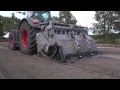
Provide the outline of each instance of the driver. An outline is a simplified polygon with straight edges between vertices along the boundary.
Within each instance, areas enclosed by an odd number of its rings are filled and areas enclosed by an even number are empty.
[[[38,11],[39,12],[34,12],[32,16],[33,16],[39,19],[40,20],[42,21],[40,22],[46,22],[48,20],[49,16],[50,15],[46,12],[42,12]]]

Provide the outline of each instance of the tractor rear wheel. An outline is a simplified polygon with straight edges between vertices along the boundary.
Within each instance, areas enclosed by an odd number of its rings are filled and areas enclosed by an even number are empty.
[[[20,51],[25,54],[31,55],[37,53],[37,49],[36,36],[37,30],[34,29],[36,28],[31,27],[27,21],[24,21],[21,23],[19,35],[20,45]]]

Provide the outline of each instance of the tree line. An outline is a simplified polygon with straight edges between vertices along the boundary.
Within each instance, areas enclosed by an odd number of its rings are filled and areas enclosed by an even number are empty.
[[[95,19],[97,22],[93,24],[93,25],[92,29],[93,33],[99,35],[100,38],[99,39],[103,40],[103,43],[114,43],[116,38],[115,39],[115,35],[118,36],[120,32],[120,11],[95,11]]]
[[[0,15],[0,23],[1,21],[0,26],[0,36],[1,38],[4,34],[4,32],[8,32],[13,29],[17,29],[18,25],[20,21],[21,20],[15,17],[14,18],[10,17],[5,17]]]
[[[76,25],[77,21],[75,16],[73,16],[73,14],[69,11],[60,11],[59,13],[59,17],[55,17],[54,15],[53,19],[54,18],[59,22],[66,24],[72,24]]]

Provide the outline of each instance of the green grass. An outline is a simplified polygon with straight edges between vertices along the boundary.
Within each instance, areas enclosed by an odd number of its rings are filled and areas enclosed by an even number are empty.
[[[112,41],[114,42],[106,41],[106,42],[102,40],[98,40],[100,41],[96,41],[96,44],[107,44],[116,45],[120,45],[120,41]]]

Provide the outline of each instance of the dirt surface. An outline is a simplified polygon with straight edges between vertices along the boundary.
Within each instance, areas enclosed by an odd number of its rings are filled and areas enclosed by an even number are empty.
[[[0,41],[0,79],[119,79],[120,77],[120,55],[107,54],[103,54],[89,58],[84,58],[79,60],[74,63],[61,64],[57,62],[56,62],[51,59],[47,57],[39,57],[35,55],[26,55],[19,52],[21,51],[13,51],[8,48],[8,44],[6,43],[1,43]],[[105,48],[101,50],[106,50],[106,48]],[[112,49],[112,51],[114,50],[115,52],[115,49]]]
[[[113,55],[117,54],[115,55],[120,55],[120,48],[116,47],[105,47],[101,46],[101,48],[99,45],[98,49],[100,53],[105,54],[115,54]]]

